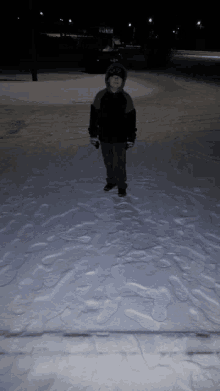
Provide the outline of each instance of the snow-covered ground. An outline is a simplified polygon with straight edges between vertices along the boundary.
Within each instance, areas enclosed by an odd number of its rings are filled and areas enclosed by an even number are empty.
[[[219,331],[220,317],[220,250],[219,111],[219,82],[211,83],[161,72],[129,72],[125,88],[132,96],[137,112],[137,139],[133,149],[127,151],[127,169],[128,185],[126,198],[120,200],[115,189],[106,194],[103,190],[106,174],[101,152],[90,145],[88,134],[90,105],[96,92],[104,86],[104,75],[92,76],[76,71],[69,73],[39,73],[37,83],[31,83],[31,74],[1,74],[0,79],[0,350],[0,391],[6,391],[109,390],[147,390],[171,391],[201,390],[218,391],[220,383],[219,339],[215,331]]]
[[[220,166],[219,149],[212,157],[212,147],[219,145],[220,120],[219,111],[220,92],[218,85],[172,75],[142,71],[138,72],[129,71],[125,89],[132,97],[137,113],[137,140],[132,150],[127,150],[127,196],[123,199],[119,198],[115,189],[108,193],[103,192],[106,174],[100,147],[97,151],[89,142],[88,133],[90,106],[97,92],[105,87],[104,75],[85,75],[80,72],[73,72],[69,77],[65,75],[57,81],[38,75],[38,82],[0,82],[0,125],[1,171],[0,184],[1,194],[0,217],[0,330],[19,332],[112,330],[191,331],[219,331],[220,323],[220,192],[219,170]]]

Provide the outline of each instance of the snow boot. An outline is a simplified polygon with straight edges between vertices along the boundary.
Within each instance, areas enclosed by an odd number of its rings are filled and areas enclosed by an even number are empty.
[[[110,190],[116,186],[116,184],[109,184],[111,183],[107,184],[104,188],[105,191],[109,191]]]

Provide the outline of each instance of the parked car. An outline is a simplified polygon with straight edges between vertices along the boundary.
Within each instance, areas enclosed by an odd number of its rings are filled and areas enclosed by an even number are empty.
[[[123,60],[122,56],[118,50],[119,49],[108,51],[104,51],[103,49],[99,50],[89,50],[84,53],[84,57],[83,62],[85,69],[86,73],[106,73],[107,68],[113,63],[115,62],[119,62],[123,64]]]

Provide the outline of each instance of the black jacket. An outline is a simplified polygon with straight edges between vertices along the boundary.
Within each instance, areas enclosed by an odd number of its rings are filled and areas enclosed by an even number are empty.
[[[100,141],[111,143],[120,143],[129,141],[134,142],[136,138],[136,111],[134,107],[132,99],[128,93],[123,90],[127,76],[127,72],[123,65],[117,63],[118,66],[123,68],[125,75],[121,87],[114,93],[111,91],[108,80],[109,74],[109,70],[117,64],[113,63],[107,70],[105,78],[106,88],[98,92],[91,107],[89,131],[90,137],[99,137]]]

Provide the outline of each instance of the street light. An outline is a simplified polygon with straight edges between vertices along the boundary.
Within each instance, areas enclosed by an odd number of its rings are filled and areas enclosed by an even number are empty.
[[[149,18],[148,21],[152,27],[150,27],[149,36],[149,38],[152,38],[154,35],[154,30],[152,30],[153,24],[154,26],[153,19],[154,18]]]
[[[198,21],[197,24],[201,30],[202,29],[204,28],[204,27],[201,22],[202,21]]]
[[[73,26],[73,23],[71,19],[69,19],[69,27],[70,25]],[[69,29],[69,37],[70,35],[70,27]]]
[[[33,0],[29,0],[29,7],[30,17],[32,36],[32,63],[33,65],[31,70],[32,76],[32,81],[38,81],[37,76],[37,57],[35,41],[35,35],[36,19],[34,11],[33,2]]]
[[[134,42],[135,28],[133,25],[133,38],[132,37],[133,41]],[[129,27],[131,27],[132,25],[133,24],[129,23]]]

